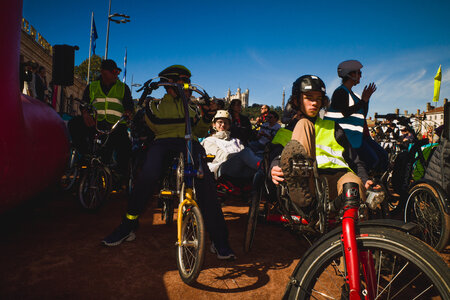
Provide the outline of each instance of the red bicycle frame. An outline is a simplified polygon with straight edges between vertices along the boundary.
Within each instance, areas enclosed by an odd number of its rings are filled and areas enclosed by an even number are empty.
[[[358,207],[344,207],[344,214],[342,224],[343,231],[341,236],[341,240],[344,246],[345,262],[347,273],[346,279],[349,286],[349,300],[357,300],[361,299],[361,294],[367,300],[373,300],[376,296],[376,286],[377,286],[373,256],[370,251],[359,251],[358,248],[356,238],[355,226],[358,220]],[[364,291],[361,291],[360,273],[360,264],[361,264],[366,284]]]

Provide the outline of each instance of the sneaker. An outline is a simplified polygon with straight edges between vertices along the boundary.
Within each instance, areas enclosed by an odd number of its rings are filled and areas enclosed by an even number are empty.
[[[125,220],[109,235],[102,241],[102,244],[106,246],[116,246],[120,244],[124,241],[133,241],[136,237],[134,231],[137,227],[137,221],[135,220],[132,221],[127,219],[123,219]]]
[[[219,249],[215,247],[214,243],[212,243],[210,248],[210,252],[214,254],[217,254],[218,259],[225,260],[234,260],[237,258],[233,251],[229,247],[225,247],[219,248]]]
[[[312,201],[312,196],[309,185],[310,176],[310,160],[302,144],[296,140],[292,140],[287,143],[281,155],[280,166],[284,174],[285,180],[288,187],[290,199],[296,204],[302,207],[308,206]]]

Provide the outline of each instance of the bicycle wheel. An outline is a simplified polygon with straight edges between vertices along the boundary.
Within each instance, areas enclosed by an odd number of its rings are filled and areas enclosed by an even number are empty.
[[[450,299],[449,281],[450,273],[449,269],[442,259],[430,247],[414,237],[394,229],[361,227],[357,236],[358,248],[360,253],[369,251],[373,254],[376,276],[377,287],[375,287],[376,299]],[[346,277],[343,256],[343,246],[340,240],[341,230],[333,230],[312,247],[301,260],[294,271],[285,292],[284,299],[348,299],[348,288],[345,278]],[[369,289],[364,281],[363,267],[361,271],[361,278],[362,300]]]
[[[431,185],[427,183],[419,183],[411,188],[408,199],[406,203],[404,214],[404,222],[414,222],[418,224],[421,233],[422,234],[418,237],[433,247],[438,251],[442,251],[446,246],[448,242],[450,234],[450,216],[445,211],[438,191]]]
[[[181,279],[187,284],[192,284],[197,278],[202,267],[205,254],[205,230],[203,218],[199,208],[195,206],[187,207],[183,213],[182,219],[181,238],[182,236],[181,243],[177,247],[177,265]]]
[[[71,189],[74,185],[78,176],[79,170],[77,163],[78,158],[77,157],[78,155],[76,150],[72,148],[69,162],[62,177],[61,176],[60,185],[62,189],[62,190],[67,191]]]
[[[249,252],[252,246],[255,233],[260,205],[262,198],[264,186],[261,186],[254,191],[249,208],[247,221],[244,239],[244,252]]]
[[[163,203],[163,207],[162,211],[165,224],[169,226],[173,224],[174,205],[174,201],[171,197],[170,199],[164,199]]]
[[[79,192],[79,200],[83,208],[90,210],[95,210],[99,208],[104,202],[109,194],[111,181],[110,176],[109,170],[103,167],[96,166],[86,172],[82,178],[80,183]]]

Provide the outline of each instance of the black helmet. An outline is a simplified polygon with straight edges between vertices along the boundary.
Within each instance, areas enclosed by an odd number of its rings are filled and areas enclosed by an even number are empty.
[[[189,69],[182,65],[173,65],[168,67],[159,73],[158,76],[176,80],[177,79],[182,75],[189,77],[191,77],[191,73]]]
[[[317,91],[322,92],[324,96],[326,92],[326,88],[324,83],[318,76],[310,75],[304,75],[300,77],[293,83],[292,90],[292,95],[294,96],[298,96],[302,93],[308,92],[311,91]]]

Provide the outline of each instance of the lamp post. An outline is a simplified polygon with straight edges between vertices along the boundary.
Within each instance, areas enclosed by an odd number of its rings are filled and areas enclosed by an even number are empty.
[[[109,0],[108,20],[107,27],[106,39],[105,54],[104,59],[107,59],[108,50],[109,32],[110,21],[112,21],[118,24],[130,22],[130,17],[124,14],[119,14],[117,13],[111,14],[111,0]],[[116,17],[123,18],[121,19],[113,19]]]

